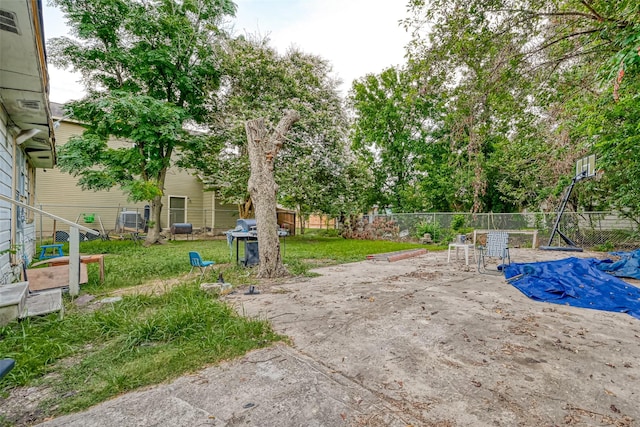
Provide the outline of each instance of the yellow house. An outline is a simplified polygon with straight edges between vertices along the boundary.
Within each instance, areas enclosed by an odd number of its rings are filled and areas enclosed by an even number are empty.
[[[56,169],[44,169],[38,171],[36,177],[39,183],[36,193],[36,207],[58,216],[73,220],[82,225],[102,231],[109,232],[115,230],[118,219],[122,211],[135,212],[145,217],[145,203],[131,203],[122,191],[116,188],[106,191],[82,190],[77,184],[77,178]],[[168,171],[164,193],[161,226],[164,231],[168,231],[173,223],[191,223],[195,233],[201,231],[210,234],[218,234],[235,227],[238,216],[237,206],[221,204],[217,199],[214,192],[204,191],[202,183],[193,172],[174,167]],[[72,136],[81,134],[84,130],[82,124],[73,121],[64,116],[62,104],[50,103],[54,122],[57,147],[64,145]],[[37,218],[37,229],[41,238],[50,239],[54,231],[67,230],[46,217]],[[128,143],[123,141],[111,141],[114,147]]]

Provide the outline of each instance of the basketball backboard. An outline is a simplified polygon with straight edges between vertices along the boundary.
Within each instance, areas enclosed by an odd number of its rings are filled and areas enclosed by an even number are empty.
[[[575,176],[576,180],[592,177],[596,175],[595,163],[596,157],[595,155],[590,155],[580,159],[576,163],[576,174]]]

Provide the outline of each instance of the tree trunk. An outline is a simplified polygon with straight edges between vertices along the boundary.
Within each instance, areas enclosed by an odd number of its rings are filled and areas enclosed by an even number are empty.
[[[143,245],[146,247],[156,243],[160,243],[161,222],[162,204],[162,195],[160,195],[155,197],[151,202],[151,209],[150,216],[153,226],[148,228],[147,236]],[[159,172],[158,181],[158,186],[164,194],[164,186],[168,167],[166,167]]]
[[[274,278],[287,276],[288,272],[282,263],[279,238],[277,232],[277,215],[276,211],[277,199],[276,195],[278,187],[275,181],[273,168],[275,157],[284,143],[284,136],[300,117],[298,112],[293,110],[286,110],[283,116],[272,134],[268,136],[263,118],[247,121],[245,127],[248,143],[248,151],[250,163],[250,174],[248,189],[252,199],[257,223],[260,262],[258,274],[259,278]]]
[[[297,206],[298,211],[298,215],[300,228],[300,234],[303,235],[304,235],[306,226],[305,216],[300,207],[300,205]]]
[[[151,206],[150,218],[153,223],[153,225],[149,227],[145,241],[143,246],[149,246],[156,243],[160,240],[160,232],[161,230],[160,223],[162,207],[162,196],[156,196],[151,202],[150,208]]]

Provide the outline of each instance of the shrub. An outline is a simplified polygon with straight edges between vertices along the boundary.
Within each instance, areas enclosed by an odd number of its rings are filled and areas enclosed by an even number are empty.
[[[451,222],[451,226],[450,228],[454,231],[459,232],[465,227],[466,223],[466,216],[464,215],[454,215]]]
[[[430,234],[433,241],[438,243],[444,236],[444,231],[438,222],[421,222],[416,225],[416,237],[421,238],[426,233]]]

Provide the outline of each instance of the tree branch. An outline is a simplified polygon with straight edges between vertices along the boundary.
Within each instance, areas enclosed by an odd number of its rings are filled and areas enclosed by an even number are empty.
[[[591,54],[598,51],[600,47],[605,46],[604,42],[603,44],[596,46],[593,48],[586,51],[577,51],[577,50],[570,54],[565,55],[560,58],[555,59],[550,61],[546,61],[529,69],[529,72],[533,71],[537,69],[542,68],[549,65],[554,65],[554,69],[558,67],[561,63],[573,58],[575,58]]]
[[[566,35],[554,40],[550,41],[536,49],[527,53],[527,55],[535,54],[544,50],[564,40],[584,35],[589,34],[595,33],[601,31],[598,29],[590,29],[592,30],[587,30]]]
[[[624,27],[632,25],[632,22],[604,17],[597,13],[598,12],[586,5],[592,13],[588,13],[576,11],[560,12],[545,12],[523,9],[498,9],[493,12],[504,12],[512,14],[517,13],[521,13],[528,14],[533,16],[546,17],[581,17],[600,22],[608,22],[617,23],[619,26]]]
[[[579,1],[595,16],[598,21],[602,22],[605,20],[604,19],[587,1],[583,0]]]
[[[273,157],[277,154],[284,142],[286,133],[290,130],[294,123],[300,119],[300,114],[295,110],[285,110],[284,115],[279,122],[274,131],[273,138],[274,148]]]
[[[518,13],[527,14],[533,16],[542,16],[546,17],[563,16],[573,16],[587,18],[594,20],[598,20],[598,18],[588,13],[575,11],[563,12],[544,12],[532,10],[524,9],[497,9],[493,12],[500,13],[516,14]]]

